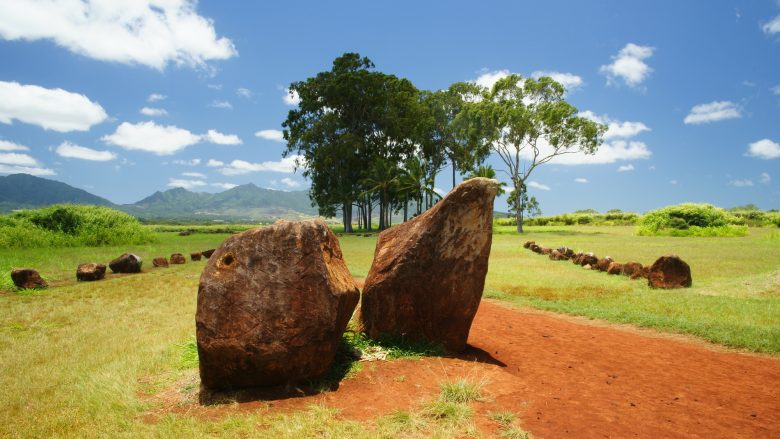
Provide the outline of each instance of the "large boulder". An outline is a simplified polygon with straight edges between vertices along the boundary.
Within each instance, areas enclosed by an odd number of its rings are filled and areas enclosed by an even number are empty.
[[[16,287],[24,289],[41,289],[49,287],[47,283],[44,279],[43,280],[37,270],[30,268],[18,268],[12,270],[11,277],[13,282]]]
[[[198,293],[196,319],[196,332],[202,384],[207,388],[220,389],[285,384],[320,377],[327,373],[332,364],[343,333],[359,299],[359,291],[343,259],[337,238],[321,220],[294,222],[280,221],[271,226],[253,229],[231,237],[224,241],[208,261],[201,276]]]
[[[667,289],[687,287],[691,287],[692,281],[690,266],[676,255],[670,255],[661,257],[653,263],[648,272],[648,285],[653,288],[662,288]]]
[[[382,232],[379,236],[372,265],[366,279],[361,304],[362,327],[369,337],[377,339],[386,335],[403,337],[414,340],[426,340],[442,344],[450,353],[464,350],[472,321],[481,300],[492,240],[493,201],[499,186],[495,180],[474,177],[458,185],[445,198],[423,214],[409,221]]]
[[[152,262],[153,266],[156,267],[160,267],[165,268],[169,267],[169,265],[168,260],[164,257],[155,257]]]
[[[129,253],[125,253],[120,256],[109,263],[109,267],[113,273],[141,273],[142,261],[140,257],[134,254]]]
[[[186,259],[183,254],[179,253],[172,253],[170,257],[170,264],[184,264],[186,263]]]
[[[78,281],[95,281],[103,279],[105,276],[106,268],[106,264],[92,263],[79,264],[77,268],[76,277]]]

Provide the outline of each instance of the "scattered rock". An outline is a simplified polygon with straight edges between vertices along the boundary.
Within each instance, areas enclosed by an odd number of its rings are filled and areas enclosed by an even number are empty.
[[[120,256],[109,263],[109,267],[113,273],[141,273],[142,261],[140,257],[134,254],[129,253],[125,253]]]
[[[648,274],[648,285],[653,288],[662,288],[667,289],[687,287],[691,287],[692,281],[690,266],[676,255],[663,256],[656,260],[650,268]]]
[[[164,257],[155,257],[152,262],[154,267],[161,267],[165,268],[169,267],[169,265],[168,260]]]
[[[592,269],[592,266],[590,264],[586,264],[582,267],[585,269]]]
[[[186,259],[183,254],[179,253],[175,253],[170,255],[170,264],[184,264],[186,263]]]
[[[12,270],[11,277],[13,282],[16,287],[24,289],[41,289],[48,287],[47,281],[43,280],[37,270],[30,268],[18,268]]]
[[[589,252],[585,253],[580,256],[579,265],[583,266],[587,265],[594,266],[598,263],[598,259],[593,252]]]
[[[211,256],[215,251],[215,249],[210,249],[201,252],[202,256],[208,259],[208,258],[212,257]]]
[[[575,255],[574,251],[570,248],[566,246],[562,246],[557,249],[564,257],[564,259],[569,259],[573,257]]]
[[[553,249],[545,247],[541,247],[541,254],[548,255],[553,251]]]
[[[330,369],[346,326],[359,299],[359,291],[343,259],[338,240],[322,220],[293,222],[280,221],[271,226],[250,230],[228,238],[216,251],[208,262],[200,278],[196,318],[196,331],[202,384],[208,388],[217,389],[277,385],[321,377]]]
[[[542,247],[534,243],[530,246],[530,250],[536,253],[541,254],[542,254]]]
[[[379,236],[372,265],[365,282],[361,305],[362,330],[375,339],[387,334],[440,343],[451,353],[464,350],[472,321],[482,296],[492,239],[493,202],[498,188],[497,181],[483,178],[474,178],[461,183],[443,199],[426,212],[409,221],[382,232]]]
[[[572,262],[573,263],[577,265],[580,265],[581,257],[582,259],[583,253],[581,252],[576,252],[570,259]]]
[[[201,252],[194,252],[190,254],[190,256],[192,261],[200,261],[201,259]]]
[[[609,264],[607,271],[608,274],[613,275],[618,275],[622,273],[622,264],[614,261]]]
[[[558,260],[565,260],[567,259],[563,253],[556,249],[557,250],[552,250],[552,251],[548,257],[552,260],[560,261]]]
[[[523,246],[524,248],[529,249],[531,246],[532,245],[536,243],[533,241],[526,241]]]
[[[642,264],[637,262],[632,261],[623,264],[621,275],[622,274],[630,277],[634,275],[634,273],[640,273],[642,269]]]
[[[607,271],[610,265],[610,264],[615,261],[609,256],[605,256],[604,258],[598,260],[596,267],[599,271]]]
[[[106,265],[97,263],[86,263],[78,265],[76,276],[78,281],[95,281],[103,279],[105,276],[106,269]]]
[[[634,280],[638,279],[643,278],[647,279],[649,272],[649,268],[651,267],[643,266],[641,270],[634,272],[630,277],[630,279]]]
[[[182,236],[187,236],[191,235],[191,231],[185,230],[186,231],[182,231],[177,235]]]

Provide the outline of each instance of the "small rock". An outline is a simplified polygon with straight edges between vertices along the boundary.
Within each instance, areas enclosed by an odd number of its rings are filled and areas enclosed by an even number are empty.
[[[608,274],[613,275],[618,275],[622,273],[622,264],[614,261],[609,264],[607,271]]]
[[[207,259],[211,257],[211,256],[215,251],[215,249],[210,249],[206,250],[201,252],[201,253],[203,257],[207,258]]]
[[[641,273],[642,268],[642,264],[637,262],[632,261],[623,264],[622,270],[622,274],[626,276],[633,277],[635,273]]]
[[[600,271],[606,272],[608,270],[609,266],[614,261],[610,256],[606,256],[603,258],[598,260],[597,264],[597,269]]]
[[[106,269],[106,265],[97,263],[86,263],[78,265],[76,276],[78,281],[95,281],[103,279],[105,275]]]
[[[113,273],[141,273],[142,261],[140,257],[134,254],[129,253],[125,253],[120,256],[109,263],[109,267]]]
[[[598,263],[598,259],[593,252],[589,252],[584,254],[580,257],[579,265],[583,266],[587,265],[594,266]]]
[[[35,269],[29,268],[20,268],[16,269],[13,269],[11,273],[11,277],[16,287],[24,289],[40,289],[47,288],[48,286],[47,282],[41,278],[40,274]]]
[[[188,231],[187,230],[179,232],[178,236],[187,236],[191,235],[191,231]]]
[[[184,264],[186,263],[186,259],[183,254],[179,253],[175,253],[170,256],[170,263],[173,264]]]
[[[155,257],[152,262],[154,267],[160,267],[165,268],[169,267],[169,265],[168,260],[164,257]]]
[[[531,246],[532,245],[536,243],[533,241],[526,241],[523,246],[524,248],[529,249]]]
[[[564,259],[568,259],[572,258],[575,254],[573,250],[570,248],[566,246],[562,246],[557,249],[564,257]]]
[[[190,254],[190,256],[192,261],[200,261],[202,256],[201,252],[194,252]]]

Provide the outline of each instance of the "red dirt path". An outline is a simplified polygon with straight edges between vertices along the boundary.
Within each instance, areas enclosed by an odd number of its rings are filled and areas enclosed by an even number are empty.
[[[417,409],[423,401],[437,397],[438,383],[463,377],[485,381],[486,401],[474,403],[476,425],[487,435],[495,435],[498,425],[487,417],[488,412],[509,411],[517,413],[519,426],[537,437],[551,438],[700,437],[780,438],[780,359],[732,352],[699,342],[682,341],[653,333],[530,310],[506,308],[490,301],[482,301],[471,330],[468,349],[462,357],[368,363],[357,377],[342,381],[337,391],[316,395],[288,398],[280,397],[253,399],[238,404],[238,410],[289,411],[319,402],[338,408],[343,419],[370,420],[397,410]],[[227,408],[191,407],[185,411],[195,410],[206,416],[220,416]]]

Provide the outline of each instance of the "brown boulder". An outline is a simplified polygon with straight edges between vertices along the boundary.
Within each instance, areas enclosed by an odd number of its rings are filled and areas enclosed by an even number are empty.
[[[532,251],[538,254],[542,254],[542,247],[535,243],[529,247],[531,251]]]
[[[553,249],[545,247],[541,247],[541,254],[548,255],[553,251]]]
[[[78,265],[76,276],[78,281],[95,281],[103,279],[105,277],[106,265],[97,263],[87,263]]]
[[[553,249],[549,255],[550,260],[556,260],[554,261],[564,260],[566,259],[564,255],[556,249],[554,251]]]
[[[359,299],[359,291],[343,259],[338,240],[322,220],[292,222],[280,221],[270,226],[250,230],[228,238],[216,251],[206,265],[200,279],[197,304],[196,327],[201,379],[204,386],[215,389],[275,385],[321,377],[330,369],[343,333]]]
[[[573,258],[575,254],[573,250],[570,248],[566,246],[562,246],[557,249],[563,256],[563,259],[568,259]]]
[[[641,270],[635,271],[630,277],[630,279],[634,280],[638,279],[643,278],[647,279],[649,272],[649,268],[651,267],[643,266]]]
[[[531,246],[532,245],[536,243],[533,241],[526,241],[523,246],[524,248],[529,249]]]
[[[11,277],[13,282],[16,287],[24,289],[41,289],[49,287],[47,283],[40,275],[35,269],[29,268],[18,268],[12,270]]]
[[[134,254],[125,253],[120,256],[109,263],[109,267],[113,273],[141,273],[142,261],[140,257]]]
[[[614,261],[609,264],[607,271],[608,274],[613,275],[618,275],[622,273],[622,264]]]
[[[606,256],[605,258],[599,259],[596,265],[596,268],[600,271],[606,272],[608,269],[610,265],[614,261],[610,256]]]
[[[687,287],[691,287],[692,281],[690,266],[676,255],[671,255],[667,256],[663,256],[656,260],[650,268],[648,274],[648,285],[653,288],[662,288],[667,289]]]
[[[201,253],[203,257],[207,258],[207,259],[211,257],[211,256],[215,251],[215,249],[210,249],[202,252]]]
[[[202,256],[200,252],[194,252],[190,254],[190,256],[192,261],[200,261]]]
[[[598,258],[591,252],[580,255],[579,264],[579,265],[583,266],[587,265],[594,266],[598,263]]]
[[[168,260],[164,257],[157,257],[153,259],[152,263],[154,267],[161,267],[165,268],[169,267],[169,265]]]
[[[465,347],[471,324],[482,296],[492,239],[493,202],[498,188],[497,181],[483,178],[472,178],[458,185],[446,197],[424,213],[409,221],[382,232],[377,243],[373,262],[365,282],[361,305],[362,326],[368,336],[375,339],[387,335],[401,336],[414,340],[426,340],[442,344],[447,351],[461,352]]]
[[[632,261],[630,262],[624,263],[622,269],[621,274],[631,277],[636,273],[641,272],[642,268],[642,264],[637,262]]]
[[[570,259],[572,262],[573,263],[577,265],[580,265],[581,257],[582,259],[583,253],[581,252],[576,252]]]
[[[186,263],[186,259],[183,254],[179,253],[175,253],[170,255],[170,264],[184,264]]]

